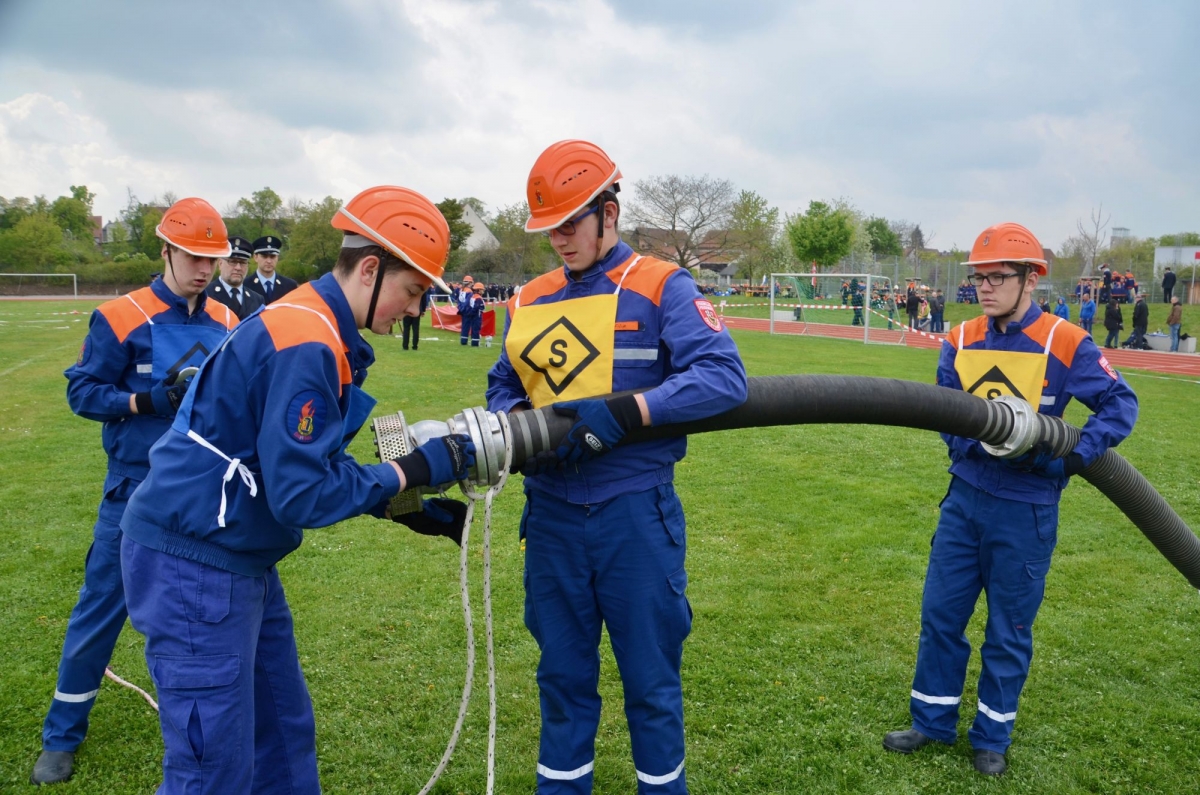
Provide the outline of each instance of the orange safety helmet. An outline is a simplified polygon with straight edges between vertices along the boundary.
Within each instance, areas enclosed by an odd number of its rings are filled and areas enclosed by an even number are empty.
[[[469,275],[465,275],[463,278],[463,284],[475,282],[474,281],[473,277]]]
[[[333,227],[347,233],[343,240],[343,249],[377,245],[387,250],[428,277],[441,289],[450,292],[442,277],[450,246],[450,234],[447,222],[436,206],[421,194],[406,188],[395,186],[378,186],[364,190],[339,209],[331,221]]]
[[[527,199],[531,214],[525,225],[526,232],[543,232],[556,228],[577,214],[605,190],[614,185],[622,176],[619,167],[597,145],[581,140],[565,140],[551,145],[538,157],[529,174],[527,185]]]
[[[472,287],[473,291],[482,293],[485,289],[484,285],[480,282],[476,282]]]
[[[194,256],[210,258],[228,257],[232,252],[226,227],[219,213],[205,200],[193,197],[179,200],[168,209],[155,229],[156,236],[173,246]]]
[[[995,225],[986,229],[979,235],[972,248],[969,260],[962,264],[974,266],[996,264],[1007,262],[1031,266],[1037,274],[1044,276],[1048,271],[1043,247],[1030,230],[1016,223],[1008,222]]]

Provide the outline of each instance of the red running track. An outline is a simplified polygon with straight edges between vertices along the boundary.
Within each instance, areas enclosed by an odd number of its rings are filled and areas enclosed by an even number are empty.
[[[1200,355],[1119,349],[1107,349],[1103,352],[1110,363],[1117,368],[1137,369],[1166,374],[1200,377]],[[855,340],[861,341],[863,337],[862,327],[789,321],[775,321],[775,333]],[[904,334],[896,330],[891,331],[872,325],[870,332],[872,341],[881,343],[904,344],[910,347],[928,349],[940,348],[942,338],[911,333]],[[734,329],[767,332],[770,328],[770,321],[765,319],[724,316],[723,319],[727,326]]]

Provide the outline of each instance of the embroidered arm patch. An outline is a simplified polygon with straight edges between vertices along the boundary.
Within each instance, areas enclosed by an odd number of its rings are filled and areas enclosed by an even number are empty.
[[[296,395],[289,404],[286,414],[286,424],[291,437],[302,444],[311,443],[319,437],[325,426],[327,418],[325,398],[318,392],[313,390],[306,390]]]
[[[722,323],[711,302],[706,299],[695,299],[694,303],[702,319],[713,331],[718,332],[722,330]]]

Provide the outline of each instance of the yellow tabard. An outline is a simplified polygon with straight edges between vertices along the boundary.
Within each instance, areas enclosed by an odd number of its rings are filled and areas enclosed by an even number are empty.
[[[1030,353],[1005,351],[964,349],[964,324],[959,326],[959,349],[956,355],[955,367],[964,391],[989,399],[1004,395],[1011,395],[1025,400],[1035,411],[1040,410],[1043,401],[1042,395],[1051,343],[1060,318],[1050,330],[1043,353]]]
[[[617,305],[621,284],[614,293],[521,307],[517,296],[505,345],[506,352],[534,407],[538,408],[561,401],[581,399],[609,393],[612,389]],[[641,258],[637,257],[626,269],[621,278],[621,283]]]

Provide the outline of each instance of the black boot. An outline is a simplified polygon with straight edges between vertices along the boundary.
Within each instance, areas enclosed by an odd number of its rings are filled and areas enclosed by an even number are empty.
[[[71,778],[73,771],[73,762],[74,752],[66,751],[51,751],[43,750],[36,763],[30,779],[33,784],[38,785],[64,782]]]
[[[884,748],[891,751],[904,754],[910,754],[919,749],[938,741],[927,736],[915,729],[911,728],[907,730],[889,732],[884,738],[883,743]]]
[[[1000,776],[1004,774],[1007,768],[1007,764],[1005,755],[992,751],[980,749],[974,750],[974,766],[976,770],[982,774],[992,776]]]

